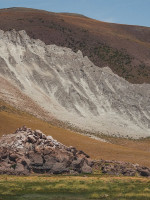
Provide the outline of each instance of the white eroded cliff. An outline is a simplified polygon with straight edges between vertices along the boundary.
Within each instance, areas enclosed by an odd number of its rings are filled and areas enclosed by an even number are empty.
[[[15,30],[8,32],[0,31],[0,77],[4,78],[12,84],[17,87],[25,94],[49,112],[53,116],[60,120],[69,122],[69,123],[82,129],[111,135],[135,137],[134,138],[150,136],[150,85],[146,84],[138,85],[131,84],[114,74],[108,67],[100,68],[94,65],[87,57],[83,57],[81,52],[74,53],[71,49],[59,47],[54,45],[45,45],[42,41],[29,38],[25,31],[21,31],[17,32]],[[0,91],[5,90],[1,86]]]

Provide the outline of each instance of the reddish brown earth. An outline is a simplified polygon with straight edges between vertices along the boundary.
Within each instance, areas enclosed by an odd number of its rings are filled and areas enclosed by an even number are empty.
[[[107,23],[95,20],[85,17],[81,15],[69,14],[59,14],[38,10],[29,9],[23,8],[12,8],[10,9],[4,9],[0,10],[0,29],[7,31],[11,29],[21,30],[25,29],[27,33],[33,38],[40,39],[47,44],[54,44],[71,48],[75,51],[80,50],[92,60],[97,66],[102,67],[108,65],[113,71],[127,80],[133,83],[150,83],[150,28],[148,27],[133,26],[117,24]]]
[[[39,129],[47,135],[51,135],[53,138],[67,146],[73,146],[80,150],[82,150],[89,155],[91,159],[98,160],[102,159],[107,160],[112,160],[121,161],[141,164],[139,165],[150,167],[150,139],[136,140],[131,140],[120,138],[112,138],[108,137],[104,138],[108,141],[108,143],[93,139],[87,136],[79,134],[70,130],[65,129],[51,124],[47,122],[37,118],[27,113],[17,109],[11,106],[0,100],[0,139],[3,134],[9,134],[15,132],[15,130],[25,124],[26,125],[34,130]]]

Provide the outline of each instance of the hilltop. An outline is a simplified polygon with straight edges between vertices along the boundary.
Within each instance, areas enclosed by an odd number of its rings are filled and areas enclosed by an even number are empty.
[[[26,8],[11,8],[9,9],[0,9],[0,16],[1,19],[0,24],[0,29],[7,31],[13,29],[17,31],[21,30],[25,30],[30,37],[35,39],[39,39],[47,44],[53,44],[64,47],[68,47],[75,51],[81,50],[84,56],[88,56],[92,62],[96,65],[100,67],[109,66],[113,71],[115,73],[132,83],[150,83],[150,37],[149,39],[150,31],[150,27],[145,27],[117,24],[111,23],[107,23],[88,18],[81,15],[76,14],[58,13],[54,13],[45,11]]]

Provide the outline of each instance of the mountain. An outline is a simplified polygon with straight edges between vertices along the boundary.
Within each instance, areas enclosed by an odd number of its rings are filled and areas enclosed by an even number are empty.
[[[24,31],[18,31],[14,30],[10,31],[6,31],[0,30],[0,80],[3,85],[1,85],[0,91],[2,95],[1,98],[18,106],[18,102],[21,102],[20,108],[25,109],[22,105],[26,105],[32,114],[33,113],[29,106],[31,101],[40,109],[36,110],[34,106],[34,112],[39,111],[41,116],[43,116],[41,109],[45,115],[45,118],[50,117],[62,121],[66,124],[92,133],[134,138],[146,137],[150,136],[150,88],[149,84],[132,84],[112,72],[112,70],[108,67],[101,68],[93,64],[86,55],[85,57],[80,50],[76,53],[72,51],[72,49],[55,45],[47,45],[41,40],[33,39]]]
[[[133,26],[110,23],[107,23],[91,19],[84,16],[75,14],[59,13],[55,13],[38,10],[23,8],[12,8],[8,9],[0,9],[0,29],[5,31],[9,31],[15,29],[16,31],[25,30],[30,37],[35,39],[39,39],[48,45],[53,44],[59,46],[71,48],[75,53],[79,50],[82,51],[83,55],[88,57],[96,66],[100,67],[109,66],[112,70],[115,73],[121,77],[132,83],[150,83],[150,27]]]

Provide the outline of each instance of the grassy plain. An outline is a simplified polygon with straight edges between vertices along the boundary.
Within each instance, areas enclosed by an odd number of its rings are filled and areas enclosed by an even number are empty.
[[[49,200],[53,199],[58,200],[64,199],[63,200],[94,199],[119,200],[150,200],[150,179],[142,178],[115,177],[95,176],[94,175],[90,176],[40,176],[20,177],[8,176],[4,175],[0,177],[0,200],[27,200],[25,199],[32,200]]]

